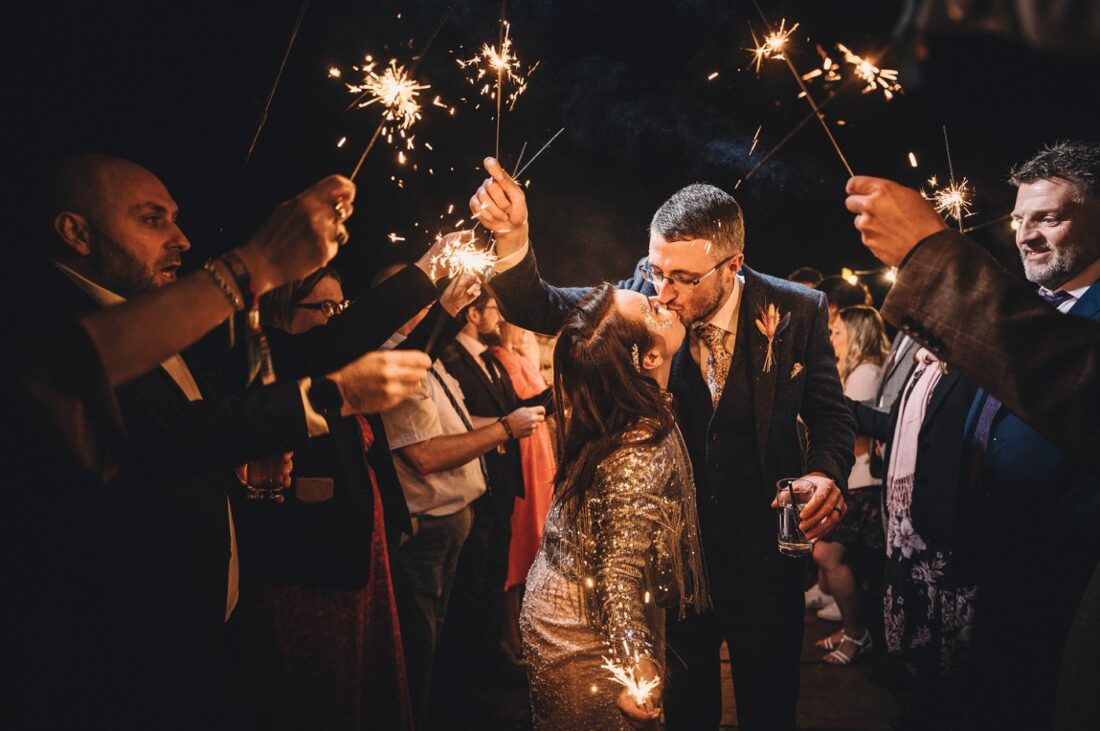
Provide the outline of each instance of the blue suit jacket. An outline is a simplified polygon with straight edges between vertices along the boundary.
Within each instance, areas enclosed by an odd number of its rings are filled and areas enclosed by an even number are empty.
[[[1086,461],[1060,448],[1037,432],[1023,420],[1002,406],[994,419],[988,444],[978,476],[981,491],[986,495],[986,521],[994,535],[1008,540],[997,541],[995,573],[1001,568],[1021,572],[1027,565],[1056,585],[1059,596],[1075,604],[1100,555],[1100,478]],[[1094,284],[1075,304],[1067,315],[1100,321],[1100,284]],[[970,439],[987,396],[985,390],[978,390],[967,418],[966,437]]]

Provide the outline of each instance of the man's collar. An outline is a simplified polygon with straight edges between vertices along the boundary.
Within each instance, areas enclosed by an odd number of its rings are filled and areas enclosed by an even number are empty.
[[[738,312],[743,286],[743,276],[739,271],[730,292],[725,301],[706,322],[705,324],[714,325],[732,334],[735,330],[735,320]]]
[[[471,336],[464,332],[460,331],[455,339],[473,356],[478,357],[487,350],[487,347],[478,339]]]
[[[107,307],[123,303],[126,299],[94,282],[67,266],[53,259],[52,264],[72,281],[78,287],[86,293],[102,307]]]

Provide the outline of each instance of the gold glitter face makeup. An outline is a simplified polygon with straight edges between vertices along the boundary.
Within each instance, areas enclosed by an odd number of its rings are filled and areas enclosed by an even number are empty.
[[[649,304],[648,300],[644,300],[641,305],[640,310],[643,319],[648,328],[658,332],[672,327],[672,322],[658,320]]]

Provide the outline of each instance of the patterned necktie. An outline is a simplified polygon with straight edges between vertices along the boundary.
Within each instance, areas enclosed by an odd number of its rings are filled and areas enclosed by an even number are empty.
[[[988,394],[977,419],[972,439],[973,443],[979,447],[979,452],[983,455],[990,440],[993,422],[1002,405],[1000,401],[993,394]],[[1057,308],[1066,301],[1074,297],[1063,290],[1052,292],[1041,289],[1037,293],[1053,307]]]
[[[716,407],[721,397],[731,364],[731,355],[725,345],[726,330],[712,324],[695,326],[696,333],[705,344],[708,352],[706,364],[706,375],[707,385],[712,395],[712,406]]]

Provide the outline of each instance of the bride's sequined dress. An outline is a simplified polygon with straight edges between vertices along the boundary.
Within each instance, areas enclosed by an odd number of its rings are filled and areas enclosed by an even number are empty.
[[[698,530],[695,495],[689,457],[677,428],[655,444],[640,444],[649,435],[639,428],[624,437],[623,446],[599,463],[584,500],[561,502],[556,494],[546,521],[541,547],[527,578],[526,592],[520,620],[536,729],[626,729],[626,725],[615,703],[621,689],[601,666],[606,658],[625,668],[633,667],[636,657],[653,659],[665,677],[663,630],[666,607],[683,614],[690,608],[697,610],[708,602]]]

